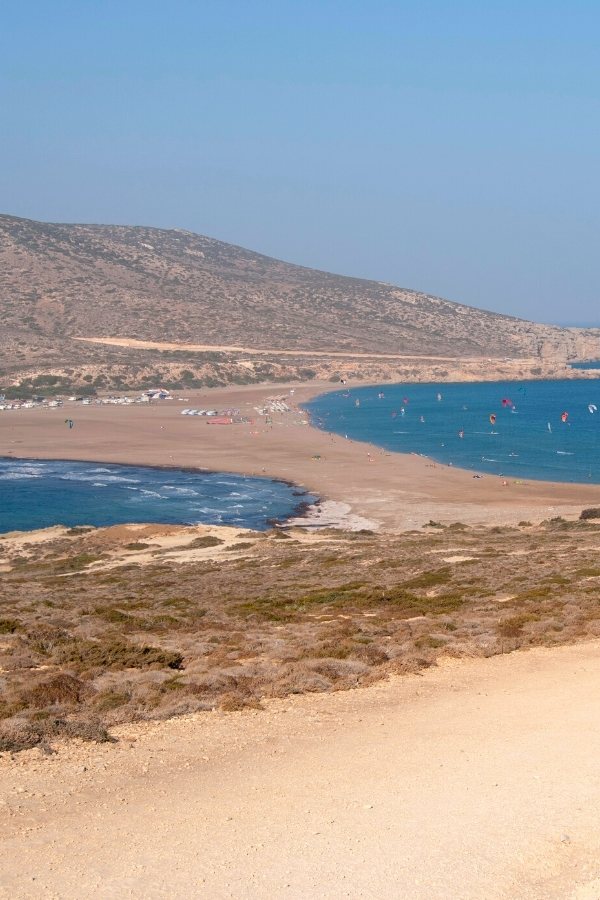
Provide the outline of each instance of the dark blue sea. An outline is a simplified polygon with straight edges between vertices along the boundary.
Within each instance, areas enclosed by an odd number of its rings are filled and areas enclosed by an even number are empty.
[[[314,502],[315,497],[283,482],[231,474],[194,472],[183,470],[60,461],[24,460],[0,458],[0,533],[15,530],[29,530],[59,524],[68,526],[85,525],[104,526],[133,522],[154,523],[231,525],[265,531],[273,521],[282,521],[294,514],[300,505]]]
[[[600,483],[600,384],[599,380],[585,380],[389,385],[344,389],[318,397],[306,406],[314,425],[354,440],[369,442],[392,451],[421,454],[443,463],[511,478],[548,480],[565,482]]]

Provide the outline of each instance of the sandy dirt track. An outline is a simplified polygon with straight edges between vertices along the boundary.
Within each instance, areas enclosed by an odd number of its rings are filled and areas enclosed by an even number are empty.
[[[448,661],[442,667],[361,690],[271,702],[264,712],[202,714],[162,723],[122,726],[117,745],[68,745],[49,757],[36,750],[0,760],[0,828],[0,896],[9,898],[174,897],[412,898],[416,900],[522,898],[591,898],[600,896],[600,707],[600,643],[532,651],[484,660]]]
[[[448,356],[423,356],[371,353],[331,351],[260,348],[253,348],[231,345],[211,345],[201,344],[148,341],[130,338],[108,337],[76,337],[74,340],[90,343],[123,347],[135,349],[180,350],[188,352],[212,352],[243,353],[249,355],[267,355],[324,358],[363,359],[415,360],[424,361],[468,361],[463,358]],[[479,357],[473,357],[474,360],[484,360]]]

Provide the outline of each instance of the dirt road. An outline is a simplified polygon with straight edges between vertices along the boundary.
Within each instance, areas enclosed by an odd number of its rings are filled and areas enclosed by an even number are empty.
[[[254,348],[232,345],[214,345],[153,341],[106,336],[108,337],[75,337],[74,340],[90,343],[139,349],[197,352],[241,353],[252,356],[257,355],[324,358],[363,359],[413,360],[426,362],[433,361],[484,361],[482,357],[472,357],[467,358],[452,356],[423,356],[346,351],[348,352],[293,349]]]
[[[120,728],[118,745],[72,745],[49,757],[35,751],[0,760],[0,897],[266,898],[460,898],[464,900],[504,898],[597,898],[600,894],[600,706],[600,642],[458,663],[362,690],[272,702],[265,711],[205,715]]]

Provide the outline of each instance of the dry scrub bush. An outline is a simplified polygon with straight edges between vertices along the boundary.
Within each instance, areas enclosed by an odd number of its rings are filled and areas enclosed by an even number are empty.
[[[223,544],[223,540],[213,535],[206,535],[197,538],[187,545],[190,548],[197,549],[214,547]]]
[[[70,705],[79,703],[86,690],[85,684],[79,679],[64,673],[60,673],[46,680],[23,692],[22,697],[27,704],[36,708],[41,708],[56,704],[66,704]]]
[[[330,659],[314,660],[307,660],[306,663],[307,668],[328,679],[331,684],[331,689],[335,690],[346,689],[356,685],[360,677],[369,671],[369,666],[356,660],[351,660],[347,659],[343,660],[331,658]]]
[[[127,691],[108,690],[98,693],[94,699],[94,705],[99,713],[107,713],[129,703],[131,699],[131,693]]]
[[[55,656],[57,663],[71,665],[80,671],[156,667],[167,667],[171,669],[181,669],[183,665],[183,657],[181,653],[146,645],[138,646],[115,639],[102,641],[80,640],[72,640],[60,646]]]
[[[279,673],[270,683],[266,683],[264,687],[263,696],[268,697],[284,697],[291,694],[316,693],[329,691],[332,687],[332,681],[321,674],[309,669],[302,663],[289,663],[282,666]]]
[[[592,508],[587,508],[582,511],[579,517],[580,520],[600,519],[600,508],[590,507]]]
[[[497,628],[498,633],[503,637],[516,637],[520,636],[525,625],[530,622],[535,621],[536,617],[535,615],[525,613],[504,619],[498,623]]]
[[[18,717],[0,723],[0,752],[5,751],[15,752],[46,744],[49,740],[59,737],[79,738],[83,740],[101,743],[114,740],[99,721],[92,719],[68,719],[49,716],[34,720]]]
[[[37,622],[26,631],[26,639],[29,647],[35,652],[43,656],[51,656],[58,648],[62,644],[70,640],[69,632],[65,629],[47,623]]]

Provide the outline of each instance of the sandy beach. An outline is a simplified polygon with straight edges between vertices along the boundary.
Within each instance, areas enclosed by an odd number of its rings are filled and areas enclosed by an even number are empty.
[[[473,524],[510,524],[525,520],[537,521],[559,515],[578,516],[583,506],[600,505],[600,486],[532,481],[503,485],[503,479],[491,476],[473,480],[473,473],[438,464],[419,456],[390,453],[372,445],[344,440],[309,426],[305,412],[272,413],[272,426],[256,410],[270,397],[286,397],[289,404],[299,404],[332,387],[330,382],[305,385],[267,385],[185,392],[186,399],[131,406],[86,406],[69,402],[61,409],[39,409],[11,411],[0,414],[0,455],[22,457],[195,467],[283,479],[303,486],[340,506],[327,507],[328,522],[340,520],[345,527],[379,527],[392,532],[420,527],[429,520]],[[183,407],[237,408],[255,423],[226,426],[208,426],[205,418],[181,416]],[[70,431],[64,423],[66,415],[73,418],[75,425]]]

